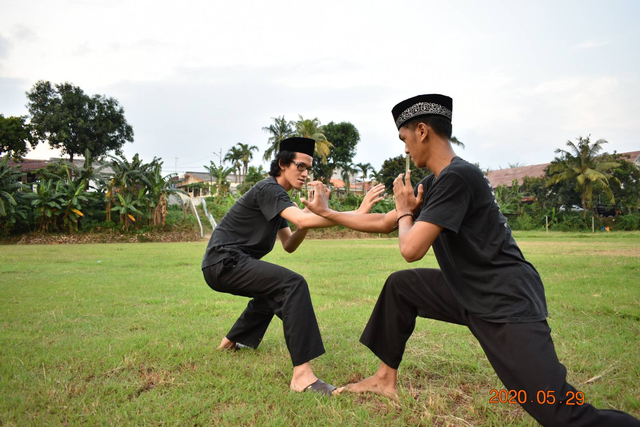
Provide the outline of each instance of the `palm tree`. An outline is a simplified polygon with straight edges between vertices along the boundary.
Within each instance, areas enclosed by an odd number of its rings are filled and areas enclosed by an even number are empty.
[[[383,178],[381,172],[376,171],[373,167],[369,176],[370,180],[371,178],[377,185],[377,183],[381,183]]]
[[[229,183],[226,178],[234,169],[232,168],[228,168],[223,165],[217,166],[211,161],[209,166],[203,165],[209,172],[211,176],[216,178],[216,182],[215,186],[218,194],[224,196],[229,188]]]
[[[236,184],[238,182],[238,176],[242,169],[242,154],[241,150],[237,147],[232,147],[227,153],[223,161],[229,161],[233,166],[233,170]]]
[[[243,172],[242,170],[243,180],[241,181],[245,182],[249,163],[253,157],[252,151],[257,151],[259,150],[257,146],[249,146],[248,144],[244,144],[240,142],[236,144],[241,155],[240,160],[243,166]]]
[[[450,142],[456,145],[460,146],[464,149],[465,148],[465,144],[461,141],[455,136],[452,136],[450,140]]]
[[[321,158],[322,163],[326,163],[330,150],[334,146],[327,139],[323,133],[323,128],[318,118],[310,119],[305,119],[299,114],[299,120],[295,123],[296,129],[296,134],[299,136],[314,139],[316,142],[314,156]]]
[[[368,171],[373,169],[372,165],[369,163],[359,163],[354,166],[362,172],[363,185],[362,187],[363,195],[365,192],[365,184],[367,177]]]
[[[288,121],[283,117],[272,118],[274,123],[266,127],[262,127],[263,131],[270,133],[271,135],[268,139],[269,146],[265,152],[263,159],[268,162],[279,150],[279,146],[281,141],[293,135],[292,122]]]
[[[352,165],[348,164],[343,164],[345,165],[341,165],[341,176],[343,181],[344,181],[346,193],[348,195],[350,194],[350,190],[351,176],[357,172],[357,169],[353,168]]]
[[[562,182],[576,180],[576,190],[580,192],[582,197],[583,216],[586,220],[587,201],[592,208],[592,193],[594,187],[601,189],[610,200],[614,204],[614,197],[609,185],[609,179],[614,176],[608,172],[620,164],[610,161],[603,161],[599,154],[603,149],[602,145],[608,143],[603,138],[591,144],[589,136],[585,138],[579,137],[577,144],[567,140],[568,151],[560,149],[554,151],[560,155],[549,167],[550,176],[547,183],[548,186]]]

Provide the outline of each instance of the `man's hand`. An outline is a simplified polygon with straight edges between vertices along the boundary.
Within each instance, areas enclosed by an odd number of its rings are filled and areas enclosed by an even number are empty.
[[[360,206],[355,212],[360,214],[364,214],[369,213],[374,204],[383,199],[384,198],[380,195],[384,192],[385,188],[384,184],[378,184],[369,190],[369,191],[364,198]]]
[[[309,198],[312,199],[309,201],[303,198],[301,198],[302,203],[312,212],[320,216],[325,216],[330,210],[328,206],[328,200],[330,195],[330,191],[322,182],[314,181],[308,184],[308,185],[312,187]]]
[[[412,214],[419,208],[422,203],[423,195],[423,185],[419,184],[417,198],[414,194],[414,191],[411,184],[410,176],[411,172],[407,171],[405,175],[405,182],[403,182],[402,177],[403,174],[399,174],[397,178],[394,181],[394,198],[398,215],[399,216],[408,213]]]

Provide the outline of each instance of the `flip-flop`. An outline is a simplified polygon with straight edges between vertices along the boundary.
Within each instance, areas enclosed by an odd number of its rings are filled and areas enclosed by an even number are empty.
[[[319,393],[323,395],[330,396],[335,389],[336,391],[336,387],[330,384],[328,384],[319,379],[313,383],[306,387],[303,391],[305,392],[310,391],[315,393]]]

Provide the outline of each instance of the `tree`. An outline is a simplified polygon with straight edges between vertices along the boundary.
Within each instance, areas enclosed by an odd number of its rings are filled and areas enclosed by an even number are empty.
[[[133,130],[124,117],[124,110],[115,99],[99,95],[89,96],[84,93],[82,89],[69,83],[58,84],[53,87],[49,81],[38,81],[27,94],[28,101],[27,106],[31,116],[31,124],[33,128],[35,138],[40,141],[48,141],[51,147],[60,149],[69,156],[71,162],[76,154],[83,154],[88,149],[94,157],[98,158],[113,150],[120,155],[120,148],[127,142],[133,142]]]
[[[279,150],[279,146],[281,141],[293,135],[292,122],[288,121],[283,117],[272,118],[274,123],[261,129],[266,132],[270,133],[271,135],[268,139],[269,146],[265,152],[263,159],[268,162]]]
[[[601,158],[607,162],[614,162],[620,164],[613,169],[612,173],[615,178],[612,182],[610,187],[615,199],[616,206],[616,210],[625,214],[632,213],[637,213],[640,206],[640,167],[633,163],[627,160],[621,154],[615,153],[610,155],[604,154]]]
[[[465,148],[465,144],[461,141],[455,136],[452,136],[450,140],[450,142],[463,148],[463,149]]]
[[[162,169],[163,161],[159,159],[154,158],[151,169],[148,169],[141,177],[147,189],[146,195],[149,201],[151,221],[154,227],[165,226],[167,210],[167,200],[171,194],[181,194],[188,195],[185,191],[178,189],[172,187],[171,179],[175,174],[162,175]]]
[[[382,182],[382,177],[381,173],[372,168],[370,173],[369,178],[373,180],[373,182],[377,184]]]
[[[242,163],[243,167],[243,172],[242,170],[243,178],[243,182],[246,182],[246,176],[248,171],[248,167],[249,163],[253,157],[252,151],[257,151],[259,150],[257,146],[251,146],[250,145],[239,142],[236,144],[241,155],[240,159]]]
[[[381,169],[379,173],[381,178],[381,183],[384,183],[386,189],[389,194],[393,194],[393,182],[398,175],[405,172],[406,168],[406,156],[401,155],[396,157],[385,160],[382,165]],[[411,159],[410,163],[411,177],[411,182],[414,188],[422,179],[431,173],[428,168],[418,169]]]
[[[327,138],[323,132],[323,127],[318,118],[310,119],[305,119],[299,114],[299,120],[295,122],[296,134],[301,137],[310,138],[316,140],[314,157],[318,157],[322,163],[327,163],[327,157],[330,153],[331,149],[333,145]]]
[[[323,181],[328,185],[336,168],[343,164],[351,164],[356,152],[356,147],[360,140],[360,136],[356,127],[352,124],[348,122],[337,123],[331,122],[323,126],[323,132],[326,138],[331,141],[333,146],[324,163],[320,157],[315,157],[312,171],[314,179]]]
[[[373,169],[372,165],[369,163],[359,163],[354,166],[362,172],[363,187],[363,195],[365,191],[365,187],[364,183],[366,182],[368,171]]]
[[[609,185],[609,180],[613,175],[609,172],[614,168],[619,167],[619,163],[605,160],[598,155],[602,150],[602,145],[608,141],[601,139],[591,144],[590,135],[585,138],[579,137],[576,144],[568,140],[566,144],[571,150],[556,149],[555,153],[560,154],[549,166],[550,177],[549,175],[548,185],[555,184],[568,181],[574,183],[576,191],[580,192],[583,211],[583,216],[586,220],[586,213],[587,207],[592,208],[593,189],[598,188],[608,197],[612,204],[616,202]]]
[[[215,187],[217,194],[221,196],[225,196],[229,188],[229,183],[226,178],[233,170],[233,168],[227,168],[222,164],[219,166],[215,165],[215,163],[211,161],[209,166],[203,165],[209,172],[211,176],[216,178],[216,182]]]
[[[32,136],[30,124],[25,123],[26,117],[22,116],[16,117],[5,117],[0,113],[0,154],[10,152],[12,156],[16,160],[25,156],[29,150],[29,145],[32,149],[37,145],[37,141]]]
[[[341,177],[344,182],[345,186],[346,194],[348,195],[350,194],[351,176],[352,175],[353,175],[358,171],[350,164],[343,164],[345,165],[341,165]]]
[[[233,170],[235,181],[238,184],[238,176],[242,169],[242,154],[241,150],[237,147],[232,147],[225,156],[224,161],[229,161],[233,166]]]

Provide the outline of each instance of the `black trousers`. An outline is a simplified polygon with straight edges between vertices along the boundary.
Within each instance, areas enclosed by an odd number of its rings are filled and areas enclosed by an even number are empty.
[[[307,283],[302,276],[283,267],[246,256],[238,255],[203,269],[203,273],[208,286],[217,291],[252,298],[243,312],[226,336],[230,340],[256,349],[260,343],[275,313],[282,320],[286,343],[294,366],[303,364],[325,353]]]
[[[550,334],[551,330],[546,321],[527,323],[498,323],[485,321],[467,312],[457,301],[439,269],[413,269],[393,273],[387,280],[360,340],[366,346],[388,366],[397,369],[400,365],[407,341],[413,332],[417,316],[450,322],[467,326],[478,340],[494,369],[507,390],[525,391],[527,398],[522,407],[540,423],[545,426],[640,426],[640,421],[623,412],[610,410],[599,410],[588,404],[578,405],[566,405],[567,398],[576,393],[576,389],[566,382],[566,369],[558,360]],[[550,399],[540,398],[543,403],[538,403],[538,394],[541,390],[546,397],[550,391],[557,403],[549,405]]]

